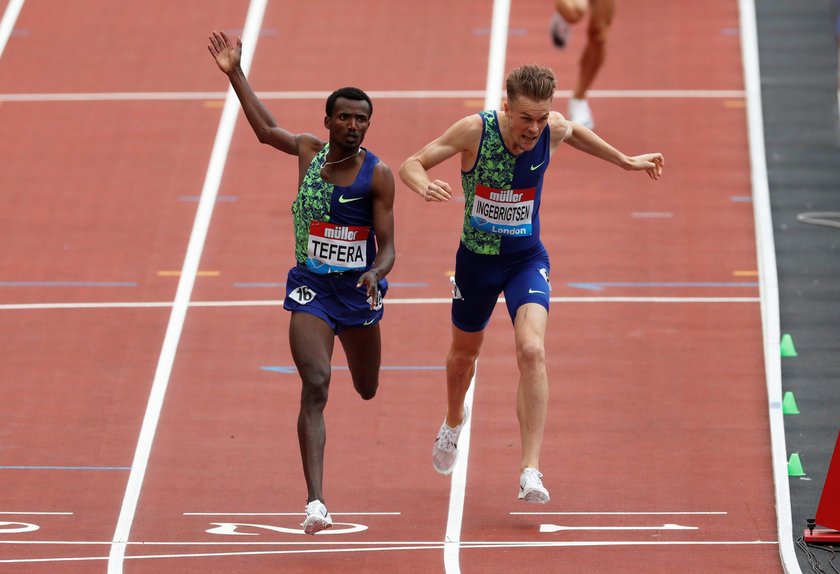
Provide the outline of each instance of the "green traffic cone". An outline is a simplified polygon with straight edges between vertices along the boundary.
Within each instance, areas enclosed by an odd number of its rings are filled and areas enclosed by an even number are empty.
[[[794,357],[798,356],[794,345],[793,340],[791,335],[786,333],[782,338],[780,348],[782,357]]]
[[[798,453],[792,453],[788,462],[788,475],[796,477],[805,476],[805,473],[802,466]]]
[[[795,398],[792,392],[789,391],[784,394],[782,405],[782,410],[783,414],[787,415],[800,414]]]

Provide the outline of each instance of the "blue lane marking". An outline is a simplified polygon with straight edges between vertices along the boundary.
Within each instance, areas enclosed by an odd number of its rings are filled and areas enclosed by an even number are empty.
[[[695,283],[663,282],[638,283],[630,282],[588,282],[584,283],[568,283],[568,287],[596,291],[602,291],[609,287],[658,287],[677,288],[692,287],[690,288],[705,287],[721,288],[728,287],[758,287],[758,282],[699,282]]]
[[[12,470],[10,469],[19,470],[131,470],[131,467],[117,466],[38,466],[15,466],[11,465],[9,466],[0,466],[0,470]]]
[[[752,197],[750,196],[731,196],[730,199],[733,202],[748,203],[752,202]]]
[[[388,371],[436,371],[445,370],[445,366],[439,365],[426,366],[422,365],[414,366],[408,365],[404,366],[398,365],[396,366],[381,366],[379,370]],[[276,372],[284,374],[292,374],[297,372],[295,366],[262,366],[261,369],[267,371]],[[332,370],[349,370],[348,366],[333,366]]]
[[[0,281],[0,287],[135,287],[139,284],[136,282],[99,282],[77,281]]]

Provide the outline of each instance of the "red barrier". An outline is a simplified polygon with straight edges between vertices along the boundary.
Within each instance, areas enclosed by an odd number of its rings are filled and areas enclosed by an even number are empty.
[[[810,529],[806,529],[804,538],[806,542],[829,543],[840,543],[840,431],[829,467],[816,515],[816,523],[834,530],[820,529],[814,529],[812,533]]]

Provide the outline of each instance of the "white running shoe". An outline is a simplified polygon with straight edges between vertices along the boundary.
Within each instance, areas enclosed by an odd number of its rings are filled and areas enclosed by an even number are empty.
[[[313,535],[320,531],[332,527],[332,519],[325,505],[320,500],[314,500],[306,505],[305,509],[306,517],[304,521],[301,525],[305,533],[309,535]]]
[[[571,28],[568,23],[562,17],[559,12],[555,12],[550,25],[550,32],[552,40],[555,46],[562,49],[566,46]]]
[[[531,468],[525,468],[520,477],[520,489],[518,497],[519,499],[529,503],[542,504],[549,502],[550,498],[549,493],[543,485],[541,479],[543,475],[536,469]]]
[[[453,428],[449,427],[444,419],[436,438],[433,449],[433,465],[436,471],[441,474],[446,475],[450,474],[453,470],[458,457],[457,442],[462,430],[468,419],[469,414],[469,410],[465,405],[464,410],[464,418],[461,424]]]
[[[568,103],[569,117],[571,121],[578,123],[590,129],[594,129],[594,122],[590,108],[586,99],[571,98]]]

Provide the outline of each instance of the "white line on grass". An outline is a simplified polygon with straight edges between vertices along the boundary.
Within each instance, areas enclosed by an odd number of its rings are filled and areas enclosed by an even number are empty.
[[[114,535],[108,562],[108,574],[121,574],[125,551],[135,513],[164,399],[203,249],[240,105],[234,92],[229,87],[205,178],[171,313],[138,440],[129,478]],[[252,60],[267,0],[251,0],[243,32],[243,47],[241,66],[246,76]]]

